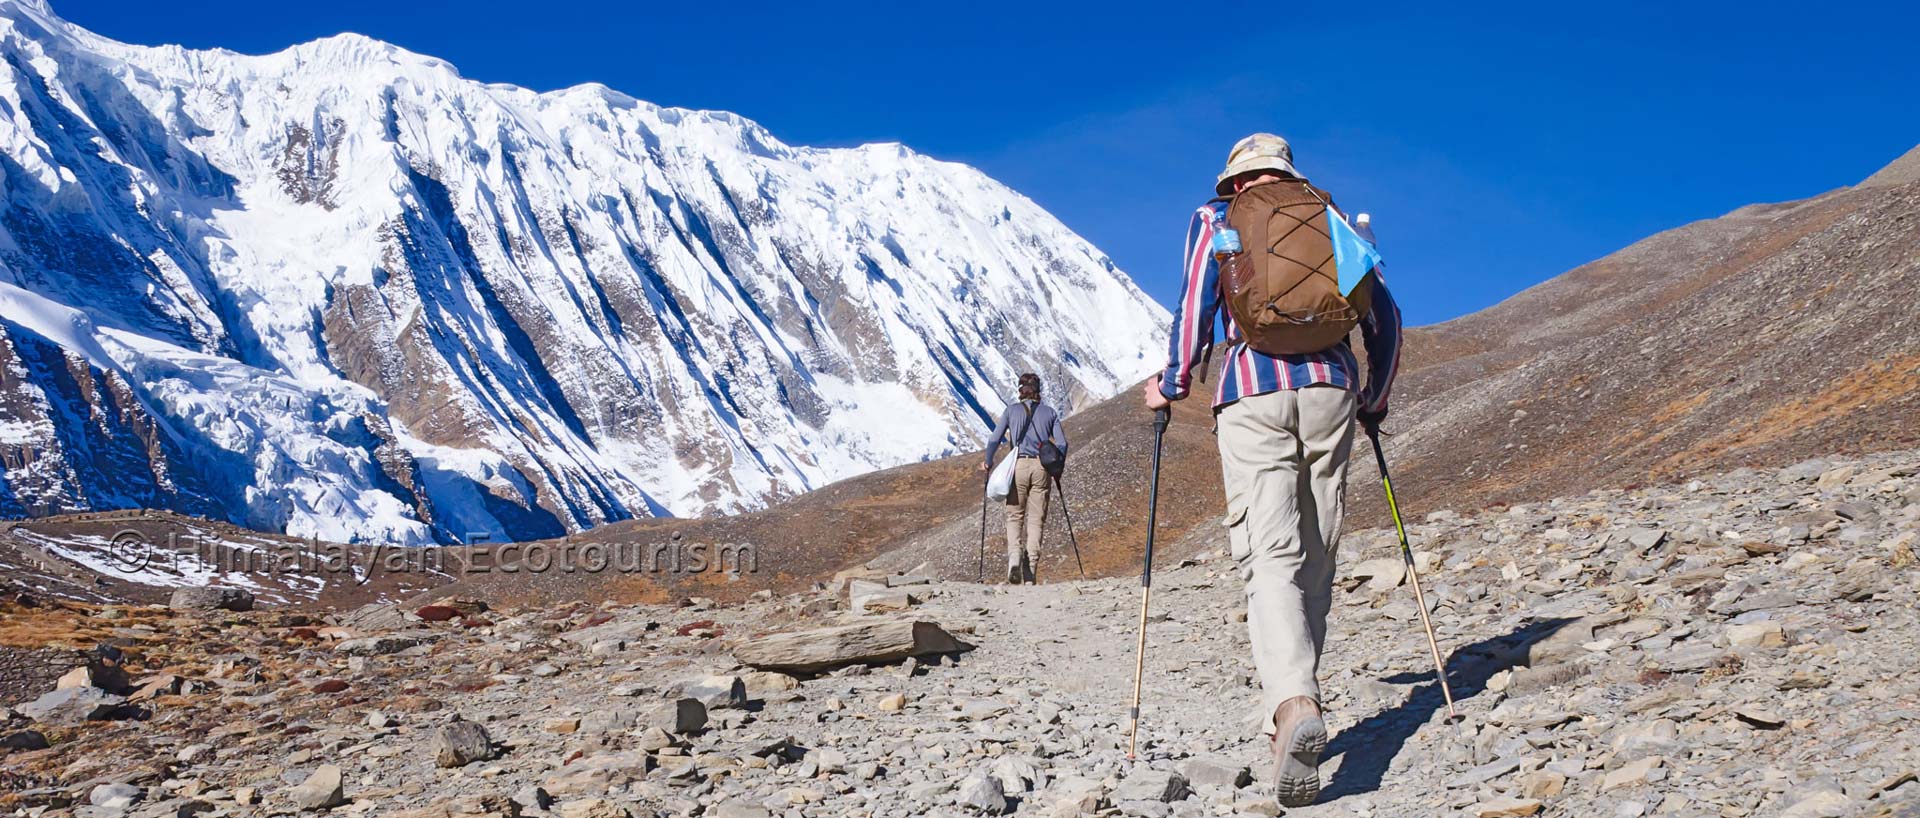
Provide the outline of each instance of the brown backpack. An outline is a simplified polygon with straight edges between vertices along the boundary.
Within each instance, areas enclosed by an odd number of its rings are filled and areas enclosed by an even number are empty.
[[[1331,197],[1303,180],[1292,179],[1256,185],[1223,200],[1228,202],[1226,222],[1239,233],[1242,251],[1222,258],[1220,266],[1221,296],[1232,319],[1251,348],[1274,356],[1325,351],[1343,341],[1357,324],[1366,305],[1351,302],[1340,290],[1328,220]],[[1363,299],[1367,288],[1358,288],[1354,300]]]

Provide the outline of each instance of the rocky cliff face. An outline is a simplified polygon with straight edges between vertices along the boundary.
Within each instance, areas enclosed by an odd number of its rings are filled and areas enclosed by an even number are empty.
[[[447,63],[349,34],[262,56],[119,44],[71,26],[35,0],[0,1],[0,278],[13,359],[52,342],[70,363],[18,369],[0,400],[41,407],[7,422],[9,451],[67,452],[27,486],[10,466],[5,491],[34,493],[32,511],[156,504],[306,536],[403,542],[549,536],[627,517],[738,512],[854,474],[975,447],[1016,373],[1032,368],[1079,403],[1107,396],[1152,368],[1166,316],[1100,253],[1029,201],[968,167],[928,159],[896,144],[824,151],[790,146],[733,114],[661,108],[596,85],[545,93],[463,80]],[[99,435],[133,468],[88,471],[69,441]],[[47,379],[73,367],[103,375],[79,393]],[[33,341],[43,320],[68,328]]]
[[[8,476],[0,486],[0,515],[37,516],[63,511],[76,496],[96,505],[173,507],[205,514],[218,510],[206,486],[179,483],[194,474],[174,467],[183,454],[175,442],[165,437],[124,379],[89,364],[85,359],[15,324],[0,319],[0,423],[0,465]]]

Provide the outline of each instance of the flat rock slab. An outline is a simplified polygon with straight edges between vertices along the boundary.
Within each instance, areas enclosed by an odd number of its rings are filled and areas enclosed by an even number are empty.
[[[346,640],[339,643],[334,648],[336,652],[351,656],[367,656],[388,655],[429,644],[439,639],[441,634],[430,631],[410,631],[377,635]]]
[[[1251,771],[1248,766],[1228,758],[1216,756],[1204,756],[1189,759],[1181,764],[1180,771],[1192,786],[1206,786],[1239,789],[1250,785],[1252,781]]]
[[[86,721],[109,720],[123,718],[130,714],[125,698],[91,687],[71,687],[50,692],[33,701],[14,708],[19,714],[39,723],[63,726],[75,726]]]
[[[1110,795],[1113,802],[1142,801],[1168,803],[1184,799],[1190,792],[1189,783],[1185,777],[1173,771],[1151,769],[1142,769],[1129,774]]]
[[[240,612],[253,610],[255,602],[254,594],[241,589],[218,587],[185,587],[175,589],[169,599],[168,608],[179,611],[205,611],[222,610]]]
[[[352,630],[367,631],[397,630],[407,628],[409,624],[400,606],[392,603],[369,603],[342,617],[339,624]]]
[[[1477,818],[1521,818],[1539,813],[1543,805],[1542,800],[1527,798],[1501,798],[1473,805],[1469,810]]]
[[[954,653],[971,650],[972,646],[958,640],[933,622],[903,620],[866,623],[768,635],[738,645],[734,650],[734,657],[744,664],[760,669],[810,673],[856,663],[888,663],[911,657]]]

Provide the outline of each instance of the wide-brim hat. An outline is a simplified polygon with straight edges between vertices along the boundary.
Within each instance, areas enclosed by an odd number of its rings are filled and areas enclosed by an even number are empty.
[[[1246,137],[1236,143],[1229,155],[1225,168],[1217,179],[1216,192],[1223,197],[1235,193],[1230,182],[1233,178],[1252,171],[1273,171],[1297,178],[1301,176],[1293,165],[1290,145],[1283,137],[1269,133],[1257,133]]]

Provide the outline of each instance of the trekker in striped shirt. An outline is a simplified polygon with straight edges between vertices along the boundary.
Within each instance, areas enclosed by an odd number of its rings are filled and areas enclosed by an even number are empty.
[[[1389,391],[1398,365],[1401,323],[1398,310],[1375,268],[1358,286],[1350,301],[1360,310],[1359,327],[1371,366],[1364,385],[1351,343],[1344,339],[1321,352],[1274,356],[1250,348],[1230,316],[1224,315],[1226,359],[1212,403],[1225,486],[1230,549],[1245,583],[1250,639],[1263,690],[1260,714],[1272,742],[1280,801],[1289,807],[1309,804],[1319,795],[1318,758],[1327,741],[1316,671],[1324,645],[1347,467],[1357,421],[1372,430],[1387,416]],[[1214,232],[1226,229],[1227,202],[1213,201],[1198,209],[1187,229],[1183,293],[1175,314],[1167,368],[1144,386],[1146,408],[1156,410],[1188,396],[1192,371],[1214,339],[1216,314],[1222,311],[1221,273],[1213,251]],[[1304,184],[1287,143],[1277,135],[1255,134],[1236,144],[1216,187],[1223,198],[1266,183]]]

